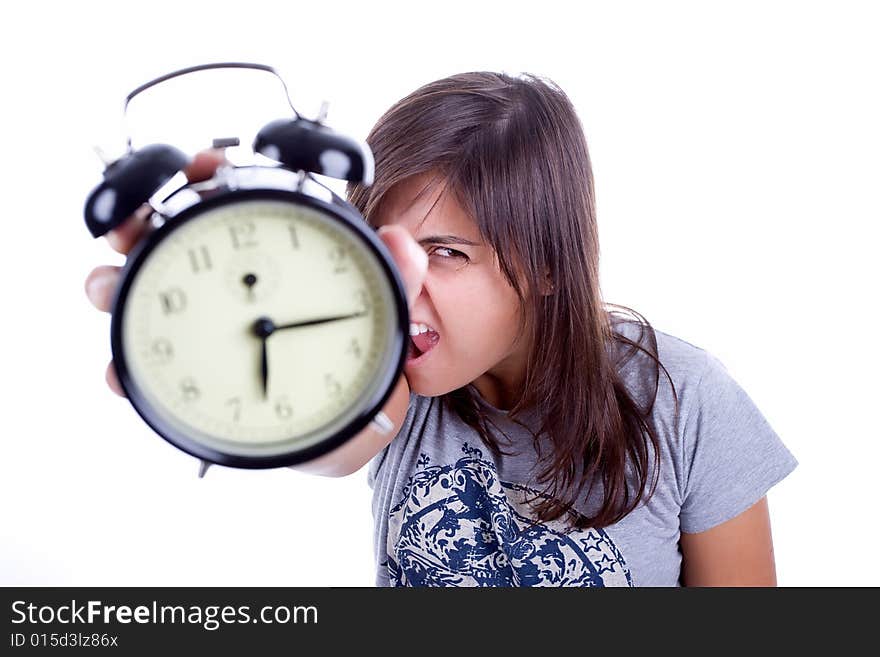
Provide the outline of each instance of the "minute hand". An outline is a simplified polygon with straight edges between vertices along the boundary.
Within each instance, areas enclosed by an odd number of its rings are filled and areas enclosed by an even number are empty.
[[[329,317],[298,322],[280,325],[275,325],[275,330],[280,330],[300,327],[325,323],[363,316],[365,312],[361,311],[361,312],[344,315]]]

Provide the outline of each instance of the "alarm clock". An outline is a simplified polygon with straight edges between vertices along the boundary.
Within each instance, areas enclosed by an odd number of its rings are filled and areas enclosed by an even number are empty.
[[[153,144],[128,151],[105,168],[103,181],[88,195],[84,211],[86,225],[94,238],[106,234],[149,201],[154,229],[128,255],[112,302],[111,347],[119,382],[137,413],[160,437],[201,461],[200,477],[212,463],[237,468],[275,468],[311,460],[343,444],[371,423],[386,434],[392,428],[381,410],[404,369],[410,321],[403,283],[387,248],[355,208],[316,179],[313,173],[367,185],[372,184],[373,158],[367,145],[334,132],[323,124],[325,109],[315,121],[303,118],[291,106],[292,116],[269,123],[258,132],[252,148],[272,164],[240,166],[222,165],[210,180],[182,184],[166,194],[169,182],[179,177],[191,158],[169,144]],[[275,70],[262,64],[221,63],[196,66],[170,73],[138,87],[125,100],[169,78],[209,68],[250,68],[271,73],[284,83]],[[214,146],[237,145],[237,139],[220,138]]]

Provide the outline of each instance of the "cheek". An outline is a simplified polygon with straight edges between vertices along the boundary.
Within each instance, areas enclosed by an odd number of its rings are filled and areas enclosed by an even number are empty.
[[[503,355],[509,350],[518,330],[519,315],[517,297],[511,288],[499,289],[498,285],[479,285],[474,282],[468,285],[455,286],[444,290],[445,294],[434,298],[448,339],[447,347],[457,356],[463,359],[476,358],[482,361],[488,357]]]

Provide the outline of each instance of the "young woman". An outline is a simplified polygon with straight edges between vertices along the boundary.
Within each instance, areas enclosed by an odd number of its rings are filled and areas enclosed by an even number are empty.
[[[553,82],[533,76],[481,72],[456,75],[422,86],[389,109],[366,138],[377,162],[374,185],[349,187],[348,197],[387,244],[408,288],[412,342],[404,373],[384,410],[396,429],[386,436],[369,428],[338,449],[296,469],[333,476],[347,475],[367,464],[373,495],[378,585],[519,586],[651,586],[776,585],[766,492],[794,469],[798,463],[722,363],[705,350],[651,327],[645,318],[628,308],[629,316],[603,303],[599,281],[599,249],[591,165],[582,126],[567,96]],[[119,273],[116,267],[98,267],[86,279],[89,298],[106,311]],[[108,237],[116,250],[126,253],[147,228],[139,215]],[[223,154],[200,153],[187,172],[192,180],[210,176]],[[107,382],[121,394],[110,364]]]

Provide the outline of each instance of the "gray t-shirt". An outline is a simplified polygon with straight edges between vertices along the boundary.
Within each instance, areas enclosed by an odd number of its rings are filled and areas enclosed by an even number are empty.
[[[656,329],[658,356],[674,382],[680,405],[679,421],[675,423],[672,391],[663,369],[651,418],[659,434],[660,472],[655,494],[618,522],[600,529],[572,529],[563,518],[537,525],[528,504],[546,485],[535,483],[538,458],[532,435],[480,396],[474,386],[469,386],[480,404],[514,442],[513,448],[500,438],[502,449],[517,455],[496,457],[473,430],[439,397],[430,398],[412,394],[405,421],[395,439],[369,462],[367,480],[373,490],[374,540],[378,586],[679,586],[681,569],[680,532],[700,533],[740,514],[762,498],[769,489],[795,469],[798,463],[749,397],[715,355]],[[640,352],[621,371],[627,388],[645,408],[654,391],[655,376],[642,368],[653,362]],[[638,327],[630,321],[616,329],[637,341]],[[534,410],[518,418],[534,431],[538,431]],[[576,510],[595,510],[593,495]],[[649,445],[649,464],[654,460]]]

